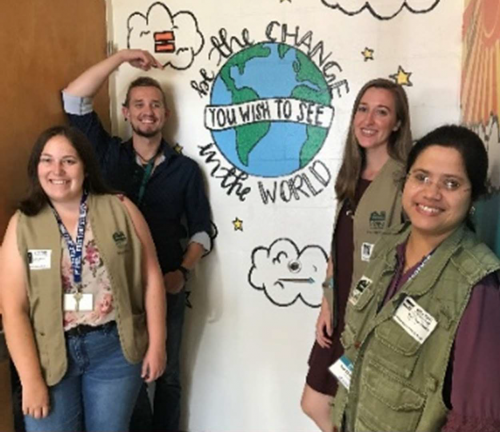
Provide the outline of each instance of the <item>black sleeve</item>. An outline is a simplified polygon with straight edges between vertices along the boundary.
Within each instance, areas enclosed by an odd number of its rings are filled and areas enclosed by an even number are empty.
[[[192,165],[191,167],[190,174],[185,192],[185,209],[188,231],[190,237],[199,232],[205,232],[210,236],[212,231],[211,226],[211,212],[201,171],[197,164],[194,161],[190,160]]]
[[[121,139],[118,137],[111,136],[105,129],[96,113],[93,111],[90,113],[82,115],[66,114],[68,118],[70,125],[80,130],[88,139],[92,145],[97,156],[101,168],[103,168],[117,158],[121,143]]]

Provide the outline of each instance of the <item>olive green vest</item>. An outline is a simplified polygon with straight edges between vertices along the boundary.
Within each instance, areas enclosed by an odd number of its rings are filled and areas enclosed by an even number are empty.
[[[404,225],[383,235],[364,274],[371,281],[359,297],[355,305],[348,303],[345,329],[341,337],[346,355],[354,365],[349,392],[341,384],[334,401],[333,416],[335,427],[351,432],[431,432],[440,430],[446,419],[447,410],[442,397],[444,381],[457,329],[463,313],[469,301],[473,287],[487,275],[500,269],[500,260],[464,226],[460,227],[439,246],[415,278],[410,280],[377,312],[394,274],[397,265],[395,247],[406,239],[409,233],[409,226]],[[437,326],[421,345],[391,318],[406,296],[410,296],[437,321]]]
[[[28,281],[29,313],[42,370],[47,385],[53,385],[59,382],[66,372],[67,362],[63,324],[61,265],[62,252],[60,231],[51,208],[47,205],[35,216],[29,217],[19,212],[17,239],[20,253],[25,261]],[[109,274],[115,307],[117,327],[124,356],[130,363],[137,363],[142,360],[148,343],[143,295],[142,272],[142,245],[136,234],[132,220],[118,197],[110,195],[90,195],[88,199],[88,218],[100,255]],[[30,270],[28,260],[28,250],[51,250],[51,262],[50,269],[42,270]]]
[[[389,228],[400,224],[402,220],[401,189],[401,180],[404,168],[402,164],[390,158],[384,165],[376,177],[368,187],[359,202],[353,218],[353,273],[352,280],[356,281],[361,277],[368,262],[364,249],[373,247],[382,232]],[[325,287],[324,294],[333,312],[333,293],[331,289]],[[339,202],[336,210],[335,227],[343,204]],[[335,257],[332,256],[335,272]]]

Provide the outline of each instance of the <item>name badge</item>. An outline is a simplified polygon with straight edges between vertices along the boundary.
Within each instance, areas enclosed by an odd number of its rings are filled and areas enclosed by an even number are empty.
[[[52,250],[48,250],[30,249],[27,253],[29,268],[31,270],[45,270],[51,268],[51,256]]]
[[[70,294],[64,294],[63,305],[64,311],[67,312],[73,311],[78,312],[86,312],[93,311],[93,294],[87,293],[72,293]]]
[[[344,355],[336,361],[329,369],[332,373],[343,386],[348,390],[349,390],[353,369],[353,365],[351,361]]]
[[[364,276],[362,276],[356,285],[351,294],[349,298],[349,302],[354,306],[358,303],[359,299],[368,286],[372,285],[372,280]]]
[[[370,260],[370,258],[373,251],[374,245],[375,244],[366,243],[366,242],[361,244],[361,260],[365,262],[371,261]]]
[[[421,344],[426,340],[435,328],[437,324],[436,319],[415,302],[414,298],[406,297],[402,303],[398,308],[393,318],[404,330],[418,342]]]

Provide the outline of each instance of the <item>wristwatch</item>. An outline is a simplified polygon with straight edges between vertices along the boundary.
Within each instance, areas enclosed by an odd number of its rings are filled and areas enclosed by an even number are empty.
[[[190,272],[190,270],[185,267],[181,265],[178,268],[178,269],[182,274],[185,282],[187,282],[189,278]]]

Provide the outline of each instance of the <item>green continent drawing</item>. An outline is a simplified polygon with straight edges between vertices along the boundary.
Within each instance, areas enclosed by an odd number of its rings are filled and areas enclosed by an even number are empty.
[[[211,104],[217,106],[231,105],[238,109],[238,104],[276,99],[293,99],[323,106],[330,107],[331,97],[327,83],[318,67],[303,53],[295,48],[285,44],[271,43],[258,43],[232,56],[222,68],[212,87]],[[271,177],[286,175],[304,167],[312,160],[324,144],[330,125],[312,125],[281,121],[255,120],[253,123],[235,126],[227,130],[212,132],[217,145],[228,160],[243,171],[253,175]]]

